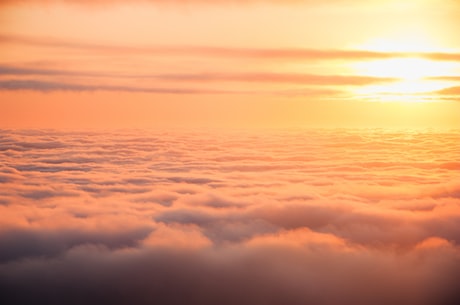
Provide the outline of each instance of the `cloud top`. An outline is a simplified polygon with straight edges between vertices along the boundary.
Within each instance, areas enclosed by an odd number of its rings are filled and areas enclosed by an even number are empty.
[[[65,132],[48,130],[2,130],[0,140],[0,288],[1,304],[24,304],[39,300],[48,304],[213,304],[300,304],[331,305],[346,304],[447,305],[459,302],[460,247],[460,195],[459,166],[454,161],[459,148],[457,132],[420,132],[376,130],[295,130],[258,133],[190,131],[186,132],[156,131]]]

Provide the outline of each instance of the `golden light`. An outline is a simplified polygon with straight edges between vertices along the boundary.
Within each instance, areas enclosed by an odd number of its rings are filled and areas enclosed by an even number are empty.
[[[429,28],[417,29],[409,27],[404,31],[392,32],[390,36],[374,38],[356,47],[366,50],[387,53],[396,57],[385,59],[352,63],[351,67],[357,75],[386,78],[391,78],[395,81],[376,85],[363,86],[353,91],[360,98],[368,100],[379,101],[418,102],[434,101],[432,92],[456,85],[451,81],[431,78],[459,75],[460,66],[451,62],[433,60],[416,56],[420,54],[434,52],[450,52],[446,48],[442,48],[430,34]]]
[[[423,29],[418,28],[414,29],[407,29],[405,32],[398,28],[398,33],[391,33],[391,38],[388,37],[384,38],[373,38],[364,43],[356,47],[370,51],[387,52],[448,52],[450,49],[437,47],[438,43],[433,40],[427,33],[429,29]]]
[[[438,76],[455,75],[452,70],[452,63],[446,62],[440,62],[419,58],[394,58],[392,59],[378,60],[374,61],[355,63],[354,68],[359,74],[376,77],[382,77],[397,78],[405,80],[415,80],[429,77]]]
[[[443,81],[436,81],[416,80],[406,79],[397,82],[379,85],[365,86],[354,91],[360,97],[358,98],[375,101],[419,102],[424,102],[433,101],[430,92],[443,89],[449,86]]]
[[[372,85],[361,87],[355,90],[355,94],[360,98],[376,101],[422,102],[433,101],[435,100],[430,96],[430,92],[440,90],[454,85],[454,82],[443,80],[433,80],[427,78],[439,76],[451,76],[455,75],[452,64],[447,62],[440,62],[419,58],[396,58],[390,59],[356,63],[354,68],[358,75],[393,78],[397,81],[376,85]]]

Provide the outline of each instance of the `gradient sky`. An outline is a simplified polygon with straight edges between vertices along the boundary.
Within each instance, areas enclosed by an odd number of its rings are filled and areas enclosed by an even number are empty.
[[[189,1],[109,1],[14,1],[0,3],[0,127],[173,127],[207,126],[212,127],[287,127],[291,126],[352,127],[459,127],[460,118],[460,37],[457,30],[460,26],[460,6],[458,1],[415,0],[411,1],[308,0],[286,1],[193,0]]]

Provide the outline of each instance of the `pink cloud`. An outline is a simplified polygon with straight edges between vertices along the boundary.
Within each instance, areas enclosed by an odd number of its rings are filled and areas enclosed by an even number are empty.
[[[311,304],[315,305],[366,304],[426,305],[455,304],[460,298],[458,291],[460,252],[460,207],[458,197],[458,168],[452,158],[458,150],[458,132],[391,132],[383,130],[299,130],[263,132],[133,131],[83,132],[2,130],[0,149],[0,294],[3,304],[20,304],[39,299],[47,303],[149,304],[155,302],[166,304],[213,304],[220,302],[231,304]]]

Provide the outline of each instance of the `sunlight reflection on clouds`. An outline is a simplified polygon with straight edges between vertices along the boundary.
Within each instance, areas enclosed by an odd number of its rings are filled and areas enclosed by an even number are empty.
[[[460,262],[460,188],[458,155],[460,151],[459,132],[399,132],[384,130],[292,130],[261,132],[158,131],[64,132],[45,130],[16,131],[4,130],[0,134],[0,289],[7,305],[41,298],[48,304],[56,304],[75,294],[75,304],[85,303],[97,293],[99,304],[149,304],[153,302],[164,304],[306,304],[450,304],[458,299],[458,278]],[[62,291],[51,292],[59,281]],[[91,285],[96,283],[99,288],[95,293]]]

